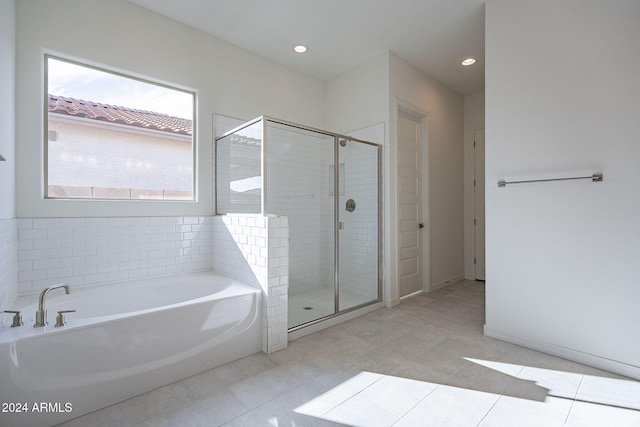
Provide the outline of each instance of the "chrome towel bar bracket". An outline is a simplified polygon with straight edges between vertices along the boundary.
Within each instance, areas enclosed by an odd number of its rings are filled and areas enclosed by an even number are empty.
[[[498,181],[498,187],[504,187],[509,184],[535,183],[538,182],[547,182],[558,181],[575,180],[590,179],[594,182],[603,182],[603,173],[594,173],[593,175],[589,176],[574,177],[558,178],[542,179],[532,180],[512,181],[508,181],[502,180]]]

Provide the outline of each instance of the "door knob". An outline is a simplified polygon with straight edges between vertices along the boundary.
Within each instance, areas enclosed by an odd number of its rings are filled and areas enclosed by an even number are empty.
[[[418,226],[419,230],[420,229],[424,228],[424,223],[419,223]]]

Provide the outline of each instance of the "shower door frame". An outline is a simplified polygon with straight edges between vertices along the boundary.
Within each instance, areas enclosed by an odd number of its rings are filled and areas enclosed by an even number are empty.
[[[383,250],[382,244],[383,230],[382,217],[383,213],[382,192],[382,179],[383,165],[382,160],[383,148],[381,144],[292,122],[268,116],[260,116],[228,131],[215,139],[216,142],[247,127],[262,121],[261,168],[261,205],[260,214],[264,216],[269,215],[266,208],[268,199],[267,190],[267,133],[268,123],[273,123],[325,135],[334,139],[334,268],[334,313],[304,323],[287,329],[289,333],[377,303],[382,302],[383,284],[383,272],[382,268]],[[340,252],[339,247],[340,239],[339,235],[340,229],[340,205],[339,188],[340,184],[339,161],[339,146],[340,140],[365,144],[377,148],[377,204],[378,208],[377,219],[377,298],[370,301],[341,310],[339,305],[340,289]],[[217,202],[218,196],[216,190],[216,215],[217,213]],[[217,180],[217,171],[214,178]],[[217,188],[217,182],[213,187]]]

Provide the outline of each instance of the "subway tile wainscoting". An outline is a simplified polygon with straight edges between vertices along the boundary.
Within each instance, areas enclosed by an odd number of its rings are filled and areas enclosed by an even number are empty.
[[[46,287],[61,281],[71,286],[97,286],[117,282],[212,270],[263,289],[263,350],[268,353],[287,347],[288,234],[287,217],[231,215],[227,216],[170,217],[66,218],[40,218],[0,221],[0,250],[6,267],[0,281],[17,284],[17,292],[11,293],[12,286],[5,286],[1,301],[8,309],[17,296],[37,294]],[[15,264],[17,251],[17,270],[9,267]]]
[[[287,347],[287,336],[289,265],[288,218],[284,217],[247,214],[230,214],[214,217],[214,248],[213,267],[215,271],[243,282],[261,288],[263,292],[263,351],[268,354]]]
[[[213,217],[120,217],[116,218],[48,218],[18,219],[18,291],[21,295],[39,292],[42,288],[57,282],[64,282],[71,286],[78,285],[96,285],[121,281],[208,270],[212,268],[213,238]]]
[[[17,220],[13,219],[0,219],[0,313],[7,309],[11,308],[10,306],[16,298],[17,294],[17,248],[18,244],[17,231]],[[4,315],[2,319],[4,323]]]

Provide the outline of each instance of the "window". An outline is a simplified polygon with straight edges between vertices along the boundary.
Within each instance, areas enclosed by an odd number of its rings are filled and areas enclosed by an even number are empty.
[[[195,100],[194,93],[134,78],[50,56],[45,56],[47,70],[45,85],[47,109],[45,152],[45,198],[189,200],[194,200],[195,173],[194,128],[193,124]]]

